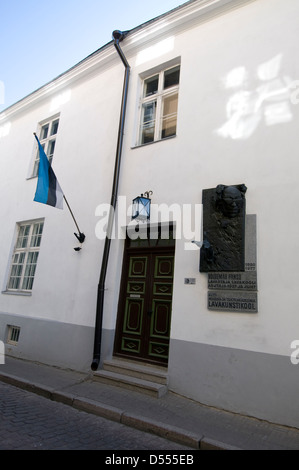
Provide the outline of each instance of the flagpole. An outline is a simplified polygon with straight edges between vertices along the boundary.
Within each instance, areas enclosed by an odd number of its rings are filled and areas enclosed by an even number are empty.
[[[63,199],[64,199],[66,203],[71,215],[78,230],[79,234],[78,236],[75,232],[75,235],[81,244],[82,243],[83,243],[85,239],[85,235],[81,232],[78,225],[73,213],[67,200],[65,196],[66,195],[63,195]]]
[[[67,200],[65,196],[62,192],[63,198],[66,203],[72,217],[77,228],[79,233],[78,234],[74,233],[74,234],[80,243],[83,243],[85,239],[85,235],[81,232],[78,225],[73,213]],[[35,139],[36,139],[39,145],[40,145],[40,143],[37,136],[35,132],[34,133]],[[46,159],[46,154],[45,157]],[[42,201],[37,201],[40,202]],[[55,178],[56,180],[56,177]]]

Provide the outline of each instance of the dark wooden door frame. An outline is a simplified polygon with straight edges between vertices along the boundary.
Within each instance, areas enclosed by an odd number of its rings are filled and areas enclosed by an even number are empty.
[[[128,241],[126,241],[123,260],[121,283],[120,290],[118,308],[116,327],[114,349],[114,355],[144,362],[154,363],[167,366],[168,362],[168,357],[166,359],[150,357],[143,351],[148,351],[148,344],[150,340],[149,335],[150,321],[151,321],[150,317],[146,317],[143,327],[147,333],[147,337],[143,337],[142,350],[138,355],[133,353],[131,354],[121,350],[121,343],[123,335],[123,327],[125,311],[125,305],[128,297],[127,294],[127,290],[129,275],[130,260],[132,256],[151,257],[151,271],[146,279],[147,284],[144,299],[144,306],[147,311],[144,311],[144,315],[147,315],[151,309],[151,303],[154,297],[153,290],[154,274],[155,264],[153,260],[157,256],[165,256],[169,255],[173,256],[173,264],[174,262],[175,249],[174,245],[170,247],[163,246],[141,247],[130,247]],[[173,277],[171,280],[171,287],[173,284]],[[169,299],[172,301],[172,294]]]

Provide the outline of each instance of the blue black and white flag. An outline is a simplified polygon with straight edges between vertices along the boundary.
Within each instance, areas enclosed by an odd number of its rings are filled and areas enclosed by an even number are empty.
[[[63,193],[55,174],[51,166],[42,146],[39,141],[39,140],[35,134],[35,137],[38,143],[39,151],[39,156],[40,160],[39,162],[38,179],[36,191],[34,201],[49,205],[63,210]]]

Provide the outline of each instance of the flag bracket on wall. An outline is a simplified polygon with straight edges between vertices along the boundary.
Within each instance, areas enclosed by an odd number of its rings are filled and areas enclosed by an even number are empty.
[[[85,234],[80,232],[78,233],[80,234],[74,233],[74,234],[80,243],[83,243],[85,239]]]

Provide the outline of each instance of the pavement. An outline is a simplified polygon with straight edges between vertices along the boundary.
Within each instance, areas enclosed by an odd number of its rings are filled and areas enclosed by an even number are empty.
[[[5,365],[0,365],[0,380],[4,382],[78,409],[145,431],[182,444],[194,449],[205,450],[299,450],[299,429],[292,428],[221,410],[201,404],[170,392],[160,398],[155,398],[141,393],[128,390],[115,386],[100,383],[93,378],[92,372],[86,373],[63,369],[5,356]]]

